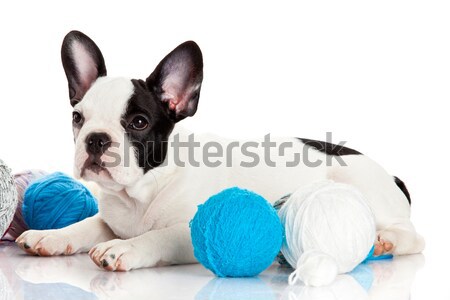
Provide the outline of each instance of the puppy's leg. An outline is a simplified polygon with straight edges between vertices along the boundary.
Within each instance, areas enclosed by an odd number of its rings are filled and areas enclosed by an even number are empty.
[[[375,255],[392,253],[397,255],[418,253],[422,251],[425,243],[422,237],[416,233],[415,229],[410,220],[411,207],[405,194],[397,185],[393,177],[377,164],[365,156],[359,155],[354,155],[344,159],[348,166],[336,166],[331,168],[329,172],[328,177],[338,182],[346,183],[354,186],[362,192],[372,210],[374,215],[378,233],[378,238],[375,242]]]
[[[395,255],[399,255],[414,254],[419,253],[423,251],[425,247],[425,242],[422,236],[417,233],[411,222],[407,221],[403,223],[395,224],[391,225],[385,229],[378,231],[378,237],[379,243],[383,245],[384,250],[380,254],[375,251],[375,255],[386,253],[391,253]]]
[[[94,216],[61,229],[53,230],[29,230],[25,232],[15,240],[19,247],[29,254],[34,255],[46,256],[57,255],[68,255],[82,252],[86,252],[93,246],[98,243],[113,239],[116,237],[110,228],[103,221],[98,214]]]
[[[92,248],[89,253],[93,261],[99,266],[110,271],[126,271],[134,269],[164,265],[192,263],[197,262],[193,254],[189,225],[186,223],[180,223],[170,227],[157,230],[150,231],[140,236],[126,240],[117,239],[102,243]]]

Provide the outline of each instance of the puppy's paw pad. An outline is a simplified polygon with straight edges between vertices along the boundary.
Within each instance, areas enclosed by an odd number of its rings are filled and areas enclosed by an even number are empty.
[[[392,254],[392,252],[394,248],[394,244],[386,239],[380,235],[379,234],[377,240],[374,244],[374,256],[378,256],[383,255]]]

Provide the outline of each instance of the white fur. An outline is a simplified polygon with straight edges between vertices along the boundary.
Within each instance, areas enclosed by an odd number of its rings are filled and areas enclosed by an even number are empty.
[[[202,148],[196,148],[195,157],[201,167],[194,167],[187,164],[184,168],[176,166],[173,160],[173,149],[169,147],[165,165],[154,169],[144,174],[132,154],[130,158],[130,167],[121,165],[109,169],[111,177],[102,172],[98,175],[88,171],[83,177],[97,182],[104,190],[99,202],[99,215],[60,230],[40,231],[28,231],[16,240],[22,248],[26,243],[30,248],[25,250],[32,254],[53,255],[90,251],[91,257],[97,265],[101,265],[108,270],[127,270],[164,264],[189,263],[196,261],[193,254],[188,224],[197,210],[197,205],[202,203],[212,195],[228,187],[238,186],[255,191],[273,203],[280,197],[314,181],[328,179],[353,185],[365,195],[375,216],[377,228],[381,237],[394,242],[394,254],[404,254],[420,252],[423,248],[423,240],[416,233],[409,219],[410,209],[406,198],[395,184],[392,177],[373,161],[362,155],[352,155],[342,157],[348,166],[344,167],[335,163],[328,167],[324,164],[314,168],[301,164],[296,167],[286,167],[285,163],[293,160],[294,153],[304,145],[294,138],[272,138],[277,144],[287,141],[297,144],[298,149],[286,148],[283,156],[278,154],[278,149],[272,148],[271,157],[278,167],[269,167],[263,162],[263,148],[252,148],[262,160],[255,168],[240,167],[239,162],[249,160],[242,157],[241,151],[233,151],[232,166],[206,167],[202,162]],[[85,139],[88,134],[94,132],[106,132],[116,141],[122,142],[124,131],[120,123],[120,118],[124,112],[127,101],[133,92],[132,81],[122,78],[100,78],[93,85],[75,109],[82,111],[85,118],[85,125],[76,133],[75,175],[80,177],[81,167],[87,156],[85,152]],[[204,144],[211,140],[226,145],[231,141],[212,135],[196,135],[195,140]],[[326,160],[326,155],[313,149],[309,149],[309,161]],[[187,140],[189,133],[177,125],[169,140],[179,133],[181,140]],[[187,151],[181,151],[181,156],[187,158]],[[118,153],[125,147],[121,142]]]
[[[134,88],[131,80],[124,78],[116,78],[100,77],[92,86],[88,91],[81,102],[76,105],[74,109],[81,112],[85,119],[84,124],[81,129],[74,132],[76,145],[74,171],[75,177],[80,178],[83,165],[88,156],[85,150],[85,142],[86,138],[90,133],[97,132],[104,132],[110,135],[113,143],[117,143],[117,147],[112,147],[108,150],[119,155],[122,157],[119,165],[108,169],[112,179],[105,175],[99,176],[88,170],[84,177],[87,180],[92,180],[96,181],[100,184],[117,191],[122,189],[122,186],[127,186],[132,184],[140,178],[143,173],[137,165],[133,152],[129,152],[128,158],[123,158],[124,149],[128,147],[128,140],[124,138],[125,131],[120,123],[121,117],[126,107],[127,102],[133,92]],[[104,154],[100,159],[108,163],[111,159],[111,155]],[[123,166],[128,160],[130,167]],[[110,120],[117,120],[113,122]]]

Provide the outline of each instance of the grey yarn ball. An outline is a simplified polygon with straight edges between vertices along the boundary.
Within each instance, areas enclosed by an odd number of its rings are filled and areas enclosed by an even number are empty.
[[[15,189],[14,179],[9,168],[8,168],[0,158],[0,238],[2,238],[5,233],[8,229],[13,219],[17,206],[18,200],[16,187]]]

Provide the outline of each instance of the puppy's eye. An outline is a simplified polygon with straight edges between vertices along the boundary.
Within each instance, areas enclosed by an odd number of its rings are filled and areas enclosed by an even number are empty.
[[[143,116],[141,115],[137,115],[139,116],[134,117],[130,124],[129,123],[128,127],[134,130],[143,130],[147,128],[149,124],[148,120]]]
[[[73,113],[73,123],[75,124],[79,124],[82,120],[83,119],[81,114],[79,112],[75,111]]]

